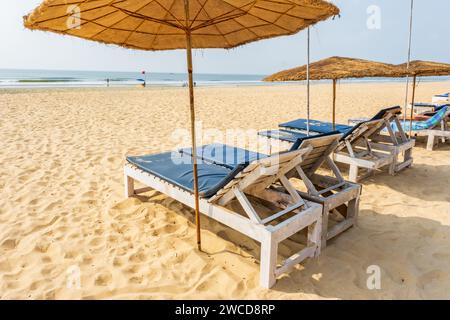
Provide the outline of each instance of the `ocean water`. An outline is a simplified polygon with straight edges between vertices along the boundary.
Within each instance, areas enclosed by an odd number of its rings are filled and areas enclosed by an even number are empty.
[[[0,88],[37,88],[60,87],[104,87],[108,86],[108,78],[110,87],[127,87],[140,86],[145,82],[147,86],[170,86],[175,87],[186,86],[187,82],[187,75],[180,73],[146,73],[145,75],[140,72],[77,71],[43,70],[30,70],[0,69]],[[298,82],[282,83],[271,83],[263,82],[264,75],[222,74],[194,74],[194,79],[197,86],[246,86],[269,85],[281,85],[298,84]],[[362,78],[364,79],[344,80],[341,82],[404,82],[406,79],[372,78]],[[418,81],[450,81],[450,77],[430,77],[428,78],[422,78]],[[312,84],[322,83],[330,81],[313,81]]]
[[[176,73],[146,73],[145,75],[140,72],[119,72],[97,71],[78,71],[26,70],[0,69],[0,88],[12,88],[67,87],[107,87],[109,78],[109,86],[113,87],[136,86],[142,85],[145,82],[147,86],[185,86],[187,82],[187,75]],[[194,78],[196,85],[201,86],[228,85],[258,85],[262,84],[263,75],[243,75],[221,74],[195,74]]]

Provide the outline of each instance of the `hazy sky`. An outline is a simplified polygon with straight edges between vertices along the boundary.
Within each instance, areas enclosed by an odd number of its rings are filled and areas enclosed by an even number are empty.
[[[147,52],[130,50],[95,43],[71,37],[66,37],[54,34],[27,30],[23,27],[22,17],[39,4],[41,0],[0,0],[0,37],[2,41],[0,52],[0,68],[51,69],[80,70],[131,71],[144,69],[156,72],[185,72],[185,51]],[[364,58],[393,63],[400,63],[406,60],[410,0],[334,0],[341,10],[341,17],[317,24],[312,30],[312,61],[335,55]],[[305,32],[296,35],[257,42],[232,50],[199,50],[195,52],[194,63],[195,72],[207,73],[268,74],[283,69],[300,65],[306,62]],[[450,0],[415,0],[414,30],[412,55],[414,59],[435,60],[450,63]]]

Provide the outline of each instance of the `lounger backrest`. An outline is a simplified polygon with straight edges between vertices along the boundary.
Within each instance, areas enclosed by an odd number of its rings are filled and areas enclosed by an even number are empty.
[[[402,109],[399,105],[381,110],[376,116],[371,119],[374,120],[384,120],[380,127],[373,131],[368,137],[370,139],[377,140],[378,136],[380,136],[381,132],[387,128],[388,132],[392,126],[400,123],[398,116],[402,114]],[[400,143],[407,142],[409,141],[408,137],[404,134],[403,128],[400,128],[399,135],[400,136],[396,137],[394,132],[390,132],[391,137],[393,145],[397,145]]]
[[[303,140],[299,148],[304,148],[311,147],[312,151],[305,156],[303,161],[300,166],[307,175],[311,175],[312,174],[319,169],[326,160],[326,158],[332,154],[336,149],[339,144],[340,139],[342,138],[342,134],[338,133],[335,133],[317,137],[311,137]]]
[[[440,105],[435,107],[435,111],[437,112],[443,109],[444,108],[450,107],[450,104],[443,104],[445,105]]]
[[[393,106],[395,107],[390,107],[379,111],[371,120],[375,120],[386,119],[388,120],[401,114],[402,112],[402,110],[400,106]]]
[[[447,105],[441,109],[432,117],[424,122],[424,127],[431,129],[439,125],[441,122],[443,120],[448,116],[450,115],[450,105]]]
[[[338,152],[346,148],[348,142],[351,145],[355,145],[360,141],[367,138],[367,139],[381,128],[383,127],[384,123],[384,119],[377,120],[373,120],[364,122],[358,124],[354,127],[342,137],[341,141],[336,150]]]
[[[297,166],[301,164],[305,157],[312,149],[312,147],[307,147],[296,150],[273,155],[264,159],[258,160],[251,163],[243,170],[231,181],[227,185],[217,192],[217,194],[208,201],[213,202],[221,202],[222,204],[226,204],[235,197],[232,189],[236,188],[243,192],[250,188],[257,188],[262,190],[268,188],[283,177],[289,172]]]

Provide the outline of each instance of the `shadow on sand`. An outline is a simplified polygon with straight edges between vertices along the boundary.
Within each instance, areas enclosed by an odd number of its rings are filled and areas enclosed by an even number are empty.
[[[441,189],[450,187],[450,165],[441,165],[437,163],[433,165],[421,164],[414,164],[412,168],[409,168],[401,172],[395,176],[391,176],[386,173],[380,173],[364,181],[363,180],[363,185],[370,185],[385,186],[410,197],[427,201],[433,201],[450,202],[450,192],[446,193]]]
[[[269,293],[264,293],[265,297],[273,293],[277,298],[280,294],[294,299],[302,294],[312,294],[324,298],[353,299],[376,298],[391,299],[450,298],[450,274],[447,269],[450,264],[450,227],[433,220],[416,217],[401,217],[383,214],[370,210],[361,210],[359,224],[331,241],[318,260],[310,260],[290,273],[281,277]],[[259,272],[259,262],[260,248],[259,243],[209,218],[202,216],[202,229],[208,231],[233,244],[239,248],[227,250],[207,251],[208,256],[219,255],[224,252],[255,260],[255,272]],[[143,201],[156,202],[172,210],[179,212],[193,222],[193,211],[185,206],[180,210],[180,204],[171,199],[162,197],[158,192],[149,197],[138,197]],[[367,268],[372,265],[379,266],[381,273],[381,290],[369,290],[367,286],[368,273]],[[298,248],[298,243],[290,241],[279,246],[279,260]],[[420,167],[416,170],[426,170]],[[419,189],[413,192],[420,193]],[[235,248],[233,245],[226,248]]]

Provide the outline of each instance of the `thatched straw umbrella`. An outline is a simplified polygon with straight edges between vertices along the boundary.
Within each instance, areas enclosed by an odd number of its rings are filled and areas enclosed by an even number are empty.
[[[410,121],[412,122],[416,88],[417,77],[442,76],[450,76],[450,64],[428,61],[423,61],[417,60],[408,63],[408,62],[397,66],[402,77],[406,76],[407,77],[412,76],[413,78],[412,100],[411,104],[411,108]],[[410,137],[411,135],[412,125],[410,125]],[[406,111],[405,114],[406,117]]]
[[[394,65],[366,60],[342,57],[332,57],[310,64],[310,79],[315,80],[333,80],[333,107],[332,111],[333,115],[332,120],[334,127],[336,122],[336,84],[339,79],[377,77],[394,77],[401,76],[401,72]],[[264,81],[303,81],[307,79],[307,66],[303,66],[276,73],[264,79]]]
[[[163,50],[186,49],[189,86],[194,185],[198,247],[201,251],[199,197],[196,151],[194,93],[192,57],[192,48],[231,48],[262,39],[285,35],[294,34],[309,26],[339,13],[339,8],[325,1],[319,0],[77,0],[68,1],[62,0],[45,0],[34,12],[25,18],[25,27],[32,29],[36,29],[70,35],[99,42],[117,45],[128,48],[144,50]]]

